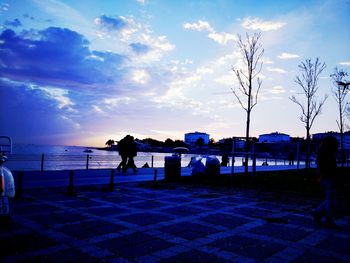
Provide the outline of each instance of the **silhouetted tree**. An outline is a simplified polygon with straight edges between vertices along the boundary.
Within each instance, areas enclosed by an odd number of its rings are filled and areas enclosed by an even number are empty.
[[[200,148],[202,148],[204,144],[204,139],[201,137],[197,139],[195,143],[195,145],[199,147]]]
[[[107,145],[109,147],[110,147],[115,144],[115,141],[111,139],[110,139],[104,144]]]
[[[165,148],[166,147],[170,147],[168,148],[174,147],[174,141],[172,139],[168,138],[167,138],[164,143]]]
[[[301,94],[305,96],[305,101],[301,99],[298,99],[294,96],[290,97],[290,100],[295,103],[299,106],[302,112],[300,119],[305,125],[306,131],[306,141],[307,145],[306,154],[306,161],[305,159],[306,168],[310,168],[310,131],[314,122],[316,117],[321,113],[322,106],[323,106],[328,96],[326,95],[321,99],[319,101],[316,94],[319,88],[318,86],[318,82],[320,75],[326,66],[326,64],[320,62],[319,58],[316,58],[314,64],[311,59],[307,59],[297,66],[301,72],[301,76],[297,76],[294,81],[301,87],[303,92]]]
[[[345,99],[347,94],[349,90],[348,91],[349,82],[348,84],[346,80],[345,82],[345,78],[348,74],[345,71],[341,69],[335,68],[334,73],[329,76],[332,78],[334,89],[332,91],[333,94],[335,99],[338,104],[339,114],[339,120],[336,121],[340,132],[340,136],[341,158],[341,162],[343,167],[345,162],[344,141],[344,127],[345,123],[344,121],[344,117],[346,113],[348,103],[346,103]]]
[[[262,81],[259,77],[260,71],[261,73],[263,63],[261,61],[264,51],[260,42],[261,33],[254,33],[253,36],[249,36],[246,32],[246,38],[243,42],[241,35],[238,35],[238,39],[237,44],[239,51],[243,59],[243,68],[239,68],[231,67],[238,81],[238,90],[231,88],[234,95],[241,106],[246,112],[246,152],[250,151],[249,150],[249,144],[250,128],[251,112],[253,108],[258,102],[258,96]],[[245,167],[245,172],[248,173],[248,157],[246,154]]]

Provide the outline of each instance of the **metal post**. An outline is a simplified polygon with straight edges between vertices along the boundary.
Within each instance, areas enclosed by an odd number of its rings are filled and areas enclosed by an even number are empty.
[[[158,170],[156,169],[154,169],[154,180],[153,181],[155,186],[157,183],[157,176]]]
[[[256,155],[254,152],[253,157],[253,162],[252,167],[253,165],[252,169],[253,167],[253,176],[257,175],[256,174]]]
[[[69,183],[67,191],[68,196],[69,195],[74,195],[74,188],[73,184],[74,176],[74,170],[71,170],[69,174]]]
[[[231,179],[232,179],[234,172],[235,155],[235,138],[233,138],[232,145],[232,156],[231,171]]]
[[[86,170],[88,170],[89,166],[89,154],[87,154],[86,163]]]
[[[24,173],[23,171],[19,171],[17,175],[17,188],[15,193],[15,197],[18,198],[22,197],[23,189],[23,177]]]
[[[299,171],[300,159],[300,142],[298,142],[297,145],[297,168]]]
[[[109,188],[112,192],[114,189],[114,180],[115,170],[113,169],[111,169],[110,181],[109,186]]]
[[[155,167],[154,166],[154,156],[152,154],[151,161],[151,168]]]
[[[44,154],[42,154],[41,157],[41,171],[44,171]]]

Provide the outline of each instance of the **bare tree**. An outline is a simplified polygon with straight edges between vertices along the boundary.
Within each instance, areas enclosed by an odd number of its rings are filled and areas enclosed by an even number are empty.
[[[264,51],[260,42],[261,33],[254,33],[253,36],[249,36],[246,32],[246,39],[243,41],[241,35],[238,35],[238,39],[237,44],[238,48],[243,60],[243,67],[239,68],[231,67],[238,81],[238,89],[231,88],[234,95],[241,106],[246,112],[246,152],[250,151],[249,150],[249,143],[250,129],[251,111],[256,105],[258,101],[258,96],[262,81],[259,77],[259,73],[261,72],[263,63],[261,61]],[[248,155],[246,155],[245,162],[245,172],[248,173]]]
[[[334,73],[330,75],[331,79],[332,77],[333,85],[335,88],[332,92],[337,103],[338,103],[339,115],[339,120],[337,120],[337,124],[340,132],[340,136],[341,156],[341,161],[343,167],[345,162],[344,141],[344,128],[345,124],[344,117],[346,114],[347,107],[349,103],[346,103],[345,99],[348,92],[348,88],[350,84],[344,78],[348,75],[344,70],[336,68],[335,67],[334,72]]]
[[[328,96],[326,94],[323,99],[318,100],[317,96],[318,86],[318,82],[320,75],[327,65],[323,62],[324,63],[320,62],[319,58],[316,58],[314,64],[311,59],[307,59],[297,66],[301,72],[301,76],[296,76],[295,81],[302,89],[302,93],[305,97],[305,101],[297,98],[294,96],[290,97],[290,100],[295,103],[299,106],[302,112],[300,119],[305,125],[306,131],[306,141],[307,145],[306,154],[306,161],[305,159],[306,168],[310,168],[310,131],[315,120],[318,115],[321,114],[321,110]]]

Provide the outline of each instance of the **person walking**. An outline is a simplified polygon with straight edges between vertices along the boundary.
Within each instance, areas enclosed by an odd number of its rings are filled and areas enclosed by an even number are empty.
[[[128,136],[130,135],[128,135],[126,136],[118,142],[118,150],[119,154],[121,157],[121,161],[118,166],[117,169],[118,173],[119,172],[122,170],[123,173],[126,173],[127,167],[128,152],[127,151],[127,144]]]
[[[134,157],[138,156],[137,155],[137,147],[133,136],[129,136],[127,143],[127,156],[128,160],[126,165],[126,169],[130,168],[134,170],[132,171],[135,173],[137,172],[137,168],[134,161]]]
[[[338,180],[337,163],[336,159],[338,148],[338,142],[336,138],[332,136],[328,136],[323,139],[317,155],[317,171],[320,181],[320,183],[323,189],[325,198],[318,206],[313,212],[314,219],[317,223],[322,224],[323,217],[325,217],[324,227],[332,227],[337,227],[334,221],[336,205],[336,185]]]

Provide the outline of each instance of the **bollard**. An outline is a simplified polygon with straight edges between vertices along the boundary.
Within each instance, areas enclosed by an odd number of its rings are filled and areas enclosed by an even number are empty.
[[[73,183],[74,177],[74,172],[72,169],[69,174],[69,183],[67,191],[68,196],[69,195],[73,195],[75,194],[74,189]]]
[[[41,157],[41,172],[45,171],[44,170],[44,154],[42,154]]]
[[[112,191],[114,190],[114,182],[115,170],[113,169],[111,170],[110,181],[109,186],[109,190]]]
[[[89,154],[87,154],[86,163],[86,170],[88,170],[89,166]]]
[[[157,174],[158,172],[156,168],[154,171],[154,175],[153,182],[156,187],[157,184]]]
[[[23,171],[19,171],[17,175],[17,188],[15,193],[15,197],[18,198],[22,197],[23,191],[23,177],[24,173]]]
[[[154,168],[154,156],[152,154],[151,161],[151,168]]]

